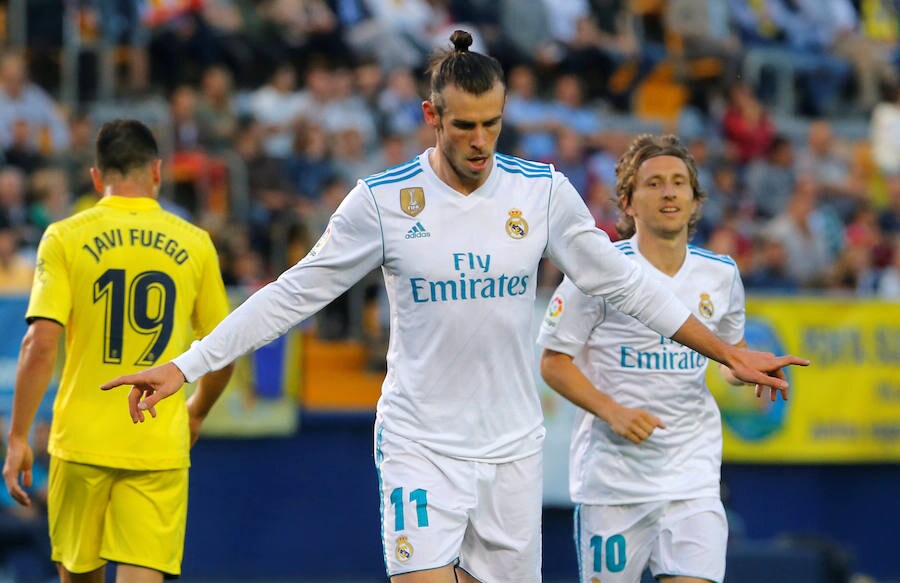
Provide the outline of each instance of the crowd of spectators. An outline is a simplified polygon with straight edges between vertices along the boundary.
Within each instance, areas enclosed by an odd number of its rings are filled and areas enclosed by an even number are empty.
[[[38,80],[32,65],[40,47],[63,46],[52,18],[63,18],[43,0],[29,3],[30,18],[45,18],[24,51],[6,45],[0,64],[0,292],[26,291],[35,249],[45,226],[95,202],[89,178],[93,137],[100,123],[112,115],[157,113],[146,119],[162,136],[169,180],[161,195],[166,206],[211,230],[217,243],[227,284],[253,290],[302,257],[324,228],[328,218],[357,179],[405,161],[434,143],[432,132],[422,124],[423,72],[430,49],[444,45],[454,27],[472,31],[478,48],[499,58],[507,71],[509,93],[500,151],[554,164],[572,180],[603,229],[615,240],[614,165],[634,134],[644,130],[678,132],[695,153],[708,201],[694,243],[734,257],[751,293],[832,293],[900,299],[900,96],[897,71],[900,10],[893,0],[432,0],[84,0],[78,16],[84,38],[99,37],[127,56],[116,64],[115,103],[98,102],[83,86],[75,103],[62,103],[54,78]],[[866,124],[869,137],[848,139],[834,129],[848,118]],[[672,113],[655,116],[648,104],[657,90],[676,106]],[[553,286],[559,274],[549,264],[542,271],[542,285]],[[378,299],[372,282],[365,297]]]
[[[304,256],[356,179],[404,162],[433,144],[433,132],[421,122],[428,51],[446,44],[451,30],[463,27],[475,36],[474,49],[497,56],[507,73],[508,97],[499,151],[555,164],[581,192],[599,227],[616,240],[615,161],[638,131],[676,131],[693,151],[707,198],[693,243],[735,258],[749,294],[824,294],[900,301],[900,44],[900,0],[77,0],[64,11],[59,0],[28,0],[25,46],[12,46],[9,32],[0,30],[0,294],[28,293],[41,232],[51,223],[88,207],[98,200],[88,174],[98,125],[114,116],[137,116],[155,128],[165,152],[164,206],[209,229],[216,242],[226,283],[247,294]],[[361,337],[383,355],[386,321],[378,272],[327,308],[317,323],[321,338]],[[0,497],[0,563],[22,565],[46,580],[46,527],[39,513],[22,511]],[[75,101],[63,101],[60,63],[66,17],[75,18],[81,41],[103,46],[96,64],[114,65],[114,99],[102,102],[96,90],[103,68],[80,67]],[[542,266],[540,282],[549,292],[561,274],[549,263]],[[850,136],[838,130],[849,120],[865,129]]]

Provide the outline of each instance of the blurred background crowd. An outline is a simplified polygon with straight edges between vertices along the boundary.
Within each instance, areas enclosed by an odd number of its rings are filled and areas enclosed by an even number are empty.
[[[735,258],[749,294],[819,295],[900,300],[900,0],[0,0],[0,294],[28,294],[38,242],[46,226],[97,201],[88,173],[98,126],[113,117],[137,117],[154,128],[166,158],[162,205],[209,230],[217,246],[226,283],[244,294],[257,288],[303,257],[355,180],[408,160],[434,143],[433,132],[421,122],[428,52],[446,45],[453,29],[467,29],[475,38],[474,49],[498,57],[507,73],[508,99],[499,151],[554,164],[580,191],[600,227],[616,240],[615,161],[637,133],[674,131],[691,147],[708,200],[693,243]],[[387,321],[377,271],[317,316],[317,334],[324,339],[363,339],[372,348],[370,368],[382,366]],[[0,531],[25,542],[46,529],[23,516],[0,494]],[[550,290],[561,274],[549,263],[541,267],[541,285]]]
[[[900,298],[900,240],[896,221],[900,203],[900,94],[898,80],[900,13],[896,0],[260,0],[8,0],[3,7],[4,49],[0,66],[0,290],[27,291],[36,245],[46,225],[94,203],[88,172],[96,128],[108,117],[137,116],[155,127],[166,154],[168,181],[162,195],[166,205],[213,232],[228,284],[254,289],[302,257],[356,179],[409,159],[433,143],[433,133],[422,124],[423,72],[430,49],[445,45],[453,28],[472,31],[477,49],[498,57],[507,72],[509,95],[500,151],[555,164],[581,192],[600,226],[615,239],[614,162],[636,132],[675,131],[691,146],[708,199],[694,243],[735,258],[752,292],[850,294]],[[559,273],[547,265],[541,283],[555,286]],[[335,334],[349,332],[339,322]]]

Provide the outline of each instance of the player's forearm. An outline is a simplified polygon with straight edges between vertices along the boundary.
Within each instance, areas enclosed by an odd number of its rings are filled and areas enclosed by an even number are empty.
[[[571,356],[550,350],[545,350],[541,359],[541,371],[542,377],[548,385],[562,396],[577,406],[608,422],[613,411],[617,405],[614,400],[605,393],[597,389],[584,375],[573,362]]]
[[[230,364],[220,370],[211,372],[205,375],[199,380],[197,388],[191,398],[191,402],[190,406],[192,415],[202,418],[206,417],[225,389],[233,373],[234,365]]]
[[[730,366],[734,352],[738,348],[720,339],[707,328],[692,314],[685,322],[670,338],[723,365]]]
[[[18,364],[9,434],[11,438],[27,439],[30,428],[51,379],[57,355],[57,340],[43,340],[33,333],[30,327],[23,340]]]
[[[216,328],[200,341],[194,342],[190,349],[172,360],[189,383],[212,371],[219,370],[239,357],[272,341],[288,331],[293,326],[313,315],[344,292],[375,267],[378,258],[373,259],[367,249],[360,246],[357,250],[346,249],[346,256],[323,258],[324,253],[312,258],[308,257],[282,274],[277,280],[257,291],[223,320]]]
[[[720,376],[729,384],[733,386],[740,386],[745,384],[743,380],[738,379],[730,368],[723,364],[719,364],[719,370]],[[746,340],[742,340],[734,345],[738,348],[746,348],[747,344]]]

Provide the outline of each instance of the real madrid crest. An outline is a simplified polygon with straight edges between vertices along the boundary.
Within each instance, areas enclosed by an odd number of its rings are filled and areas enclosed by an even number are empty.
[[[403,536],[399,536],[396,543],[395,555],[399,562],[406,562],[413,556],[413,547],[409,542],[407,537]]]
[[[714,306],[712,302],[708,293],[700,293],[700,301],[698,306],[699,312],[702,316],[708,319],[712,318],[714,314]]]
[[[415,217],[424,209],[426,201],[425,200],[424,189],[420,187],[412,187],[408,188],[404,188],[400,190],[400,204],[403,211],[410,216]]]
[[[529,227],[527,221],[522,216],[522,211],[515,208],[510,210],[509,211],[509,218],[506,223],[505,228],[508,235],[514,239],[521,239],[527,236]]]

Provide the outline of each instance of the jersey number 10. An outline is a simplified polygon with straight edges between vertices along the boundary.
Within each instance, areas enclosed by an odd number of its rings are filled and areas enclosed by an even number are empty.
[[[95,304],[102,301],[104,306],[104,339],[103,362],[109,364],[122,364],[122,359],[126,318],[130,328],[137,334],[150,337],[150,341],[134,364],[138,366],[149,366],[154,364],[166,348],[173,330],[176,293],[175,283],[168,274],[158,271],[146,271],[138,274],[128,283],[124,269],[109,269],[94,281],[93,298]]]

